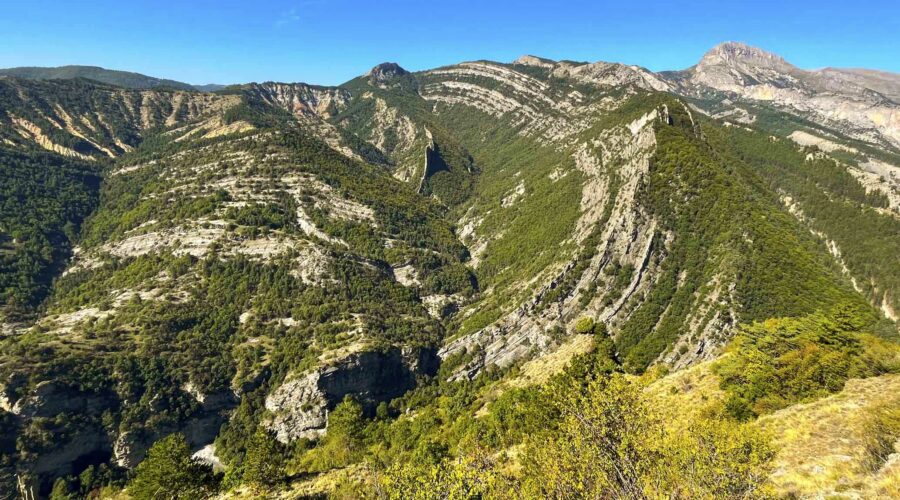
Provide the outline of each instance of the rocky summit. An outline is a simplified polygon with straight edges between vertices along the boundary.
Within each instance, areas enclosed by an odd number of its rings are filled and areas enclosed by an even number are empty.
[[[804,70],[765,50],[730,41],[712,48],[690,69],[659,72],[612,62],[557,61],[528,55],[507,63],[479,60],[413,72],[387,62],[339,86],[268,82],[205,88],[95,67],[22,68],[0,73],[0,498],[198,498],[404,498],[418,490],[428,498],[756,498],[890,498],[900,494],[900,331],[900,75],[861,69]]]

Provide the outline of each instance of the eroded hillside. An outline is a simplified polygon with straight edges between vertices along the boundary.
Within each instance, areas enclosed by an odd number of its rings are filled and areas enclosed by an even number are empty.
[[[232,474],[237,488],[259,448],[284,458],[291,475],[328,478],[337,470],[360,471],[365,483],[394,464],[426,462],[443,467],[474,443],[513,456],[506,465],[515,469],[528,424],[518,429],[504,418],[528,418],[537,383],[546,384],[564,367],[571,378],[707,366],[750,324],[776,318],[816,317],[822,311],[855,311],[851,326],[834,319],[849,348],[833,355],[880,362],[859,377],[896,372],[891,342],[867,338],[896,337],[897,267],[891,258],[900,248],[894,152],[889,129],[815,128],[795,121],[805,108],[765,108],[748,95],[738,105],[724,97],[742,90],[717,84],[712,58],[686,74],[659,74],[620,64],[558,62],[526,56],[510,64],[476,61],[411,74],[389,62],[337,88],[274,82],[234,86],[215,93],[167,90],[132,90],[81,80],[40,81],[0,78],[0,160],[6,173],[0,243],[4,300],[0,363],[0,425],[18,440],[0,443],[4,484],[46,495],[55,481],[103,466],[102,480],[120,485],[160,439],[180,433],[190,451]],[[720,63],[795,74],[784,62],[740,53]],[[834,386],[788,402],[805,404],[843,388]],[[817,337],[801,352],[817,355],[831,340]],[[805,91],[851,93],[846,89],[804,87]],[[731,379],[717,374],[721,392]],[[846,77],[864,88],[865,76]]]

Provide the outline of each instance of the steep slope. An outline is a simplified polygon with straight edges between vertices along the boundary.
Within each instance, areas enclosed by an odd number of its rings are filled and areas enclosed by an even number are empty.
[[[185,91],[155,90],[134,90],[98,84],[84,80],[32,81],[14,78],[5,78],[0,81],[0,140],[6,147],[21,148],[42,148],[67,157],[89,160],[115,157],[131,150],[140,143],[144,136],[159,129],[208,117],[239,104],[238,96],[223,96]]]
[[[788,139],[769,138],[735,127],[718,129],[708,135],[717,150],[734,159],[738,158],[756,171],[784,206],[826,246],[844,274],[852,279],[852,285],[889,319],[898,320],[900,281],[898,267],[889,256],[900,243],[900,210],[896,202],[897,188],[895,183],[870,183],[859,162],[844,158],[844,162],[835,158],[837,153],[826,153],[813,148],[805,148]]]
[[[249,429],[235,423],[222,434],[221,455],[231,458],[269,407],[270,427],[293,437],[307,431],[314,435],[325,425],[327,412],[350,392],[373,404],[398,396],[415,384],[416,376],[431,373],[443,328],[419,298],[437,293],[460,294],[472,290],[467,270],[459,263],[466,251],[440,217],[441,209],[418,196],[380,167],[353,161],[322,143],[301,124],[266,108],[252,108],[272,115],[274,124],[208,137],[173,128],[114,163],[101,193],[100,207],[86,226],[71,264],[57,283],[37,324],[2,339],[3,411],[11,413],[20,434],[43,432],[47,439],[20,446],[11,462],[27,483],[76,472],[86,464],[109,460],[128,468],[141,460],[151,442],[175,430],[186,433],[192,447],[212,444],[227,413],[247,395],[237,414],[251,420]]]

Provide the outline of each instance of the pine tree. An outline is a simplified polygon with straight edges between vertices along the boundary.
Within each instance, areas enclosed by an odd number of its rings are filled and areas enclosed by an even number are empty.
[[[71,500],[77,498],[68,480],[64,478],[58,478],[54,483],[50,496],[50,500]]]
[[[281,448],[278,443],[264,428],[260,427],[252,437],[248,445],[243,471],[243,481],[257,488],[272,486],[284,478],[284,458]]]
[[[137,500],[190,499],[209,498],[215,491],[215,480],[211,468],[191,458],[190,448],[182,434],[172,434],[152,445],[145,460],[138,465],[135,476],[127,489],[130,496]]]

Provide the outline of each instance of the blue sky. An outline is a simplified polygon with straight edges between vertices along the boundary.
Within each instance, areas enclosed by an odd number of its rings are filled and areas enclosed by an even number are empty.
[[[85,64],[132,71],[194,83],[231,83],[269,80],[337,84],[363,73],[381,61],[394,61],[413,71],[473,59],[508,61],[526,53],[557,59],[614,61],[642,65],[653,70],[680,69],[694,64],[707,49],[724,40],[738,40],[773,51],[801,67],[863,67],[900,72],[900,0],[732,1],[668,1],[646,0],[591,1],[505,1],[319,0],[233,1],[99,0],[91,1],[0,0],[0,67]]]

